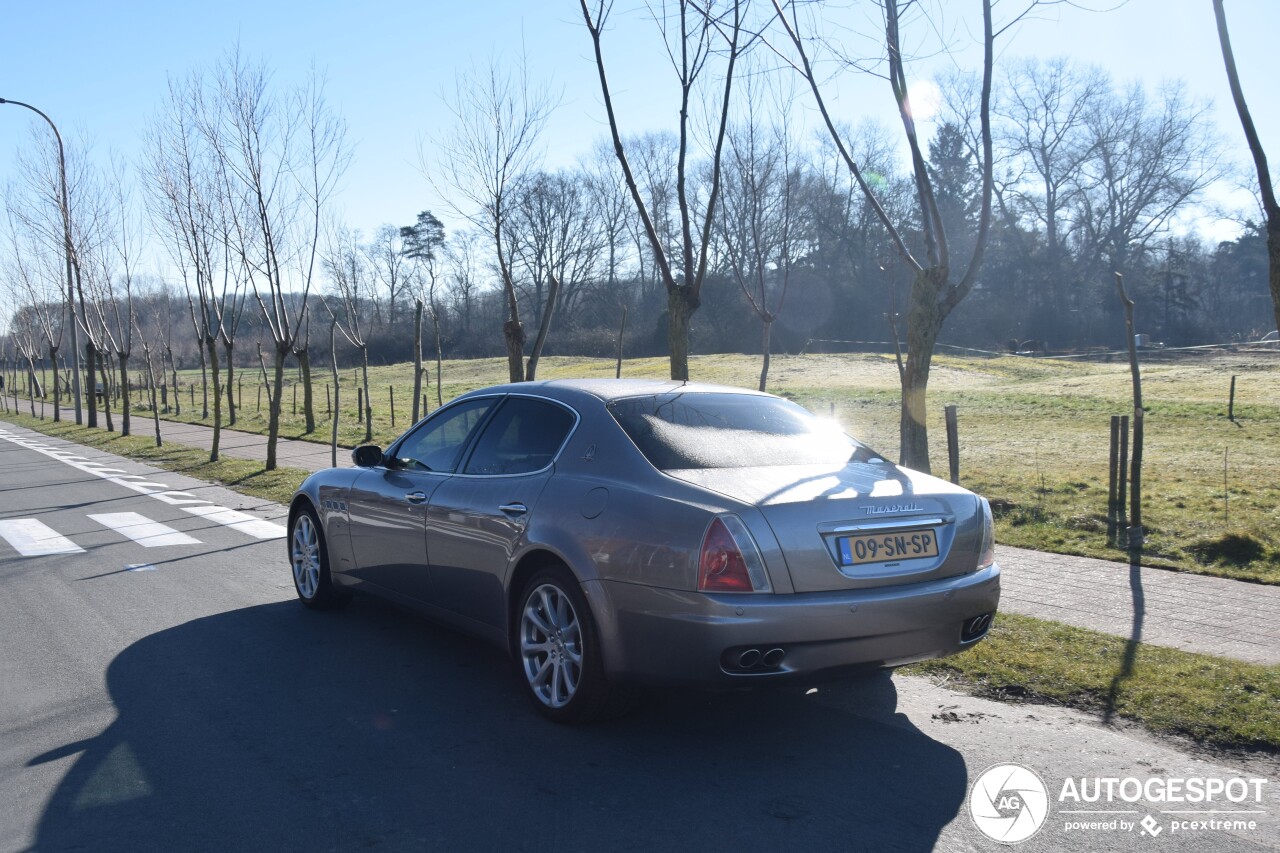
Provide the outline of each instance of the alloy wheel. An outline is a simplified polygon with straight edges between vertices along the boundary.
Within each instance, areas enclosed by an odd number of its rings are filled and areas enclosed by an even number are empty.
[[[549,708],[563,708],[572,700],[578,690],[583,668],[582,628],[578,616],[568,595],[554,583],[543,583],[526,598],[520,625],[520,653],[525,676],[534,695]]]
[[[294,578],[297,589],[302,598],[309,600],[315,597],[319,586],[321,564],[319,534],[310,516],[306,513],[301,513],[296,520],[291,541],[291,557]]]

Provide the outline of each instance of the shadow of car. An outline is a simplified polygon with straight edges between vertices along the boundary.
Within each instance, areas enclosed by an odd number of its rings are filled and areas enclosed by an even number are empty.
[[[290,602],[269,603],[198,618],[143,638],[115,656],[105,678],[117,716],[105,730],[28,759],[28,768],[73,758],[42,812],[32,849],[114,851],[165,850],[609,850],[632,845],[642,849],[775,851],[785,849],[859,849],[930,850],[965,800],[967,769],[961,754],[921,733],[899,712],[893,681],[884,676],[842,683],[825,703],[795,688],[739,694],[661,696],[629,718],[589,730],[565,730],[528,713],[517,683],[497,676],[508,669],[504,657],[485,644],[424,622],[401,610],[366,598],[337,619],[309,614]]]

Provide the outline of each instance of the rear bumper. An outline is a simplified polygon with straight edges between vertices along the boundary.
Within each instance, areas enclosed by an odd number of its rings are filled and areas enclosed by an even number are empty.
[[[1001,570],[995,565],[971,574],[924,583],[840,592],[754,595],[700,594],[605,580],[584,583],[600,631],[606,670],[611,679],[652,684],[696,684],[733,687],[775,681],[831,678],[848,671],[897,666],[956,653],[983,639],[986,628],[962,638],[967,621],[998,609]],[[781,650],[781,660],[769,666],[766,658],[775,650]],[[762,659],[750,664],[753,649]]]

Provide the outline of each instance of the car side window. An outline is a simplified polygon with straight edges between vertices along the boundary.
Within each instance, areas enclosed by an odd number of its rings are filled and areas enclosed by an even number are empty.
[[[427,420],[396,449],[396,462],[406,469],[450,473],[455,471],[470,437],[496,402],[496,398],[480,398],[460,403]]]
[[[484,475],[519,474],[540,470],[550,464],[574,425],[574,415],[564,407],[545,401],[524,397],[509,397],[495,414],[481,435],[463,473]]]

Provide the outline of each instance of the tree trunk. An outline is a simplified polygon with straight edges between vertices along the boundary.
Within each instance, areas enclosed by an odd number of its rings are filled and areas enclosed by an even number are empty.
[[[762,344],[762,365],[758,387],[759,392],[765,392],[771,360],[771,333],[773,321],[773,316],[763,317]]]
[[[213,402],[214,406],[213,429],[210,457],[210,462],[217,462],[219,457],[221,422],[221,387],[216,338],[210,336],[205,342],[214,384]],[[207,398],[207,384],[206,386],[206,400]]]
[[[699,300],[688,287],[677,286],[668,290],[668,338],[671,379],[688,382],[689,376],[688,362],[689,354],[689,329],[691,317],[699,306]]]
[[[224,340],[224,347],[226,355],[226,374],[227,380],[226,385],[228,408],[228,427],[234,427],[236,423],[236,403],[234,393],[234,381],[233,342]]]
[[[39,383],[36,373],[34,359],[28,356],[28,389],[31,417],[36,418],[35,399],[37,395],[37,387]]]
[[[337,440],[339,423],[340,401],[340,381],[337,361],[335,341],[335,323],[330,330],[330,341],[331,365],[333,384],[333,397],[331,443],[331,467],[337,467]]]
[[[96,361],[97,351],[93,341],[88,341],[85,345],[86,357],[84,367],[87,378],[88,424],[89,429],[98,427],[97,412],[97,399],[95,381]]]
[[[1268,217],[1267,228],[1267,243],[1269,262],[1269,283],[1273,301],[1274,317],[1276,328],[1280,328],[1280,217]]]
[[[364,405],[365,436],[364,441],[367,443],[372,441],[372,427],[371,423],[372,411],[370,398],[368,352],[367,344],[362,343],[360,347],[362,356],[362,378]]]
[[[542,311],[537,335],[528,361],[528,365],[525,377],[529,382],[534,380],[539,359],[549,332],[549,328],[555,312],[560,283],[556,276],[548,274],[548,289],[545,307]]]
[[[103,408],[106,424],[106,430],[109,432],[115,432],[110,401],[111,392],[108,363],[104,353],[98,360],[99,375],[101,376],[103,387]]]
[[[308,435],[315,431],[315,425],[314,400],[309,358],[309,349],[304,348],[295,353],[299,364],[304,393],[304,401],[303,405],[304,411],[305,431]]]
[[[443,405],[442,398],[442,342],[439,319],[439,312],[433,303],[431,314],[434,334],[436,359],[436,375],[437,403],[438,407]]]
[[[616,360],[615,378],[620,378],[623,358],[624,344],[623,344],[627,318],[627,308],[624,304],[617,337]]]
[[[130,405],[130,388],[128,372],[128,364],[129,354],[120,351],[117,355],[119,364],[121,399],[121,436],[131,436]]]
[[[902,395],[900,419],[900,465],[930,474],[927,419],[927,388],[934,347],[947,313],[937,296],[946,282],[947,270],[941,266],[917,271],[910,293],[907,320],[907,356],[901,376]]]
[[[169,358],[172,378],[172,385],[174,405],[173,409],[175,416],[180,416],[181,412],[178,369],[176,365],[176,359],[171,348],[167,350]]]
[[[504,336],[507,351],[509,370],[509,381],[514,383],[525,381],[523,350],[526,339],[523,325],[518,319],[505,321],[503,328]]]
[[[149,383],[149,395],[153,417],[155,443],[156,447],[162,447],[162,439],[156,388],[157,386],[154,368],[149,350],[144,346],[144,356],[146,360]]]
[[[422,393],[422,375],[423,371],[422,358],[422,328],[423,302],[419,297],[415,304],[414,333],[414,345],[413,349],[414,361],[414,388],[413,392],[412,417],[414,424],[420,419],[420,404]]]
[[[53,418],[54,422],[60,422],[61,418],[61,394],[59,384],[59,375],[56,356],[59,347],[53,345],[49,345],[48,350],[50,362],[53,366],[55,387],[54,414]]]
[[[277,469],[277,448],[284,376],[285,360],[289,350],[287,346],[276,345],[275,349],[273,369],[272,386],[269,393],[269,419],[267,456],[265,469],[269,471]]]
[[[1259,192],[1266,221],[1269,268],[1269,282],[1273,305],[1273,311],[1276,328],[1280,328],[1280,205],[1276,198],[1264,147],[1257,132],[1240,83],[1236,64],[1231,44],[1222,0],[1213,0],[1213,5],[1221,50],[1232,96],[1258,177]]]
[[[209,371],[206,356],[206,351],[207,347],[197,347],[200,361],[202,392],[202,411],[201,420],[207,420],[209,416],[209,397],[208,393],[209,379]],[[216,369],[213,372],[213,380],[215,384],[218,382],[218,375]],[[175,393],[177,393],[176,384],[175,386]]]

